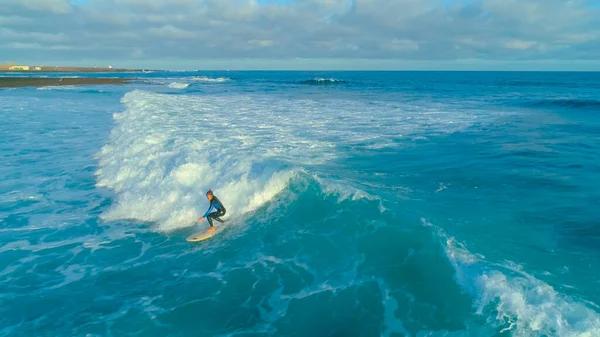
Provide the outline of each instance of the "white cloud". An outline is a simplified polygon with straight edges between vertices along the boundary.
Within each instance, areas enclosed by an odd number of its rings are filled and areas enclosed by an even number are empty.
[[[23,17],[15,15],[11,15],[7,16],[0,16],[0,26],[8,27],[9,26],[16,26],[27,25],[33,23],[34,20],[30,18]]]
[[[415,50],[419,49],[419,45],[416,41],[403,39],[394,39],[388,42],[384,42],[383,48],[388,48],[392,50],[401,51],[411,50]]]
[[[505,42],[506,49],[507,48],[512,49],[525,50],[530,49],[538,44],[534,41],[513,40],[509,40]]]
[[[36,41],[42,43],[57,43],[64,42],[68,40],[67,36],[63,33],[55,33],[31,32],[25,32],[13,30],[12,29],[0,28],[0,35],[4,41],[25,41],[23,40],[32,41]]]
[[[156,37],[168,39],[191,39],[194,37],[193,33],[173,26],[169,24],[158,28],[150,28],[149,33],[151,36]]]
[[[71,12],[71,6],[68,0],[3,0],[1,7],[13,5],[21,6],[30,10],[37,11],[54,13],[55,14],[66,14]]]
[[[17,49],[26,49],[24,50],[31,49],[38,49],[42,48],[42,46],[36,43],[18,42],[10,42],[12,43],[8,43],[7,46],[8,48]]]
[[[251,45],[253,45],[263,47],[269,47],[273,45],[275,43],[271,40],[251,40],[247,42]]]
[[[20,51],[28,43],[36,43],[51,50],[52,46],[69,47],[69,53],[54,52],[39,56],[67,61],[96,57],[124,61],[131,57],[158,62],[168,59],[260,59],[281,60],[297,58],[313,59],[353,59],[404,60],[432,62],[478,59],[491,61],[597,59],[600,46],[600,9],[586,0],[478,0],[462,1],[430,0],[298,0],[289,3],[240,0],[89,0],[76,6],[65,0],[4,0],[0,10],[0,25],[5,28],[0,33],[0,44],[7,46],[9,57],[36,57]]]

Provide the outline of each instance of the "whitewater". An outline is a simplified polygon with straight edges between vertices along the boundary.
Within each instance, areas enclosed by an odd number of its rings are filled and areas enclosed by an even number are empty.
[[[600,144],[600,76],[596,73],[393,72],[195,72],[121,74],[139,79],[127,85],[1,89],[0,164],[0,336],[9,336],[467,336],[600,336],[600,231],[599,182]],[[190,244],[184,239],[207,226],[196,221],[209,207],[204,193],[211,188],[228,209],[222,233],[205,242]]]

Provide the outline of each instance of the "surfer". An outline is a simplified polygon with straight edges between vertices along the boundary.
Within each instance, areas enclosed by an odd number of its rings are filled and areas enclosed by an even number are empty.
[[[220,217],[226,214],[226,209],[220,201],[215,195],[214,197],[213,191],[209,189],[209,190],[206,194],[207,199],[210,203],[209,208],[203,216],[196,221],[201,222],[205,217],[210,225],[209,231],[215,231],[213,224],[212,219],[222,223],[224,222]],[[217,211],[211,213],[214,208]]]

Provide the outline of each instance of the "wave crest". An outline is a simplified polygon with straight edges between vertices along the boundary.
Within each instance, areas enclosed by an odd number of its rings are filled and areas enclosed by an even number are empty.
[[[171,82],[168,86],[169,88],[178,89],[184,89],[188,87],[189,85],[189,83]]]

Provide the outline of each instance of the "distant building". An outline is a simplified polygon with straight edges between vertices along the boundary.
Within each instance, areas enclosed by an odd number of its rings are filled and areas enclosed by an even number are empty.
[[[110,65],[107,67],[110,69],[112,69],[112,66]]]
[[[32,69],[36,71],[40,71],[43,69],[39,66],[36,66]]]
[[[30,68],[29,66],[17,65],[12,65],[14,66],[9,66],[9,70],[21,71],[25,71],[30,70]]]

